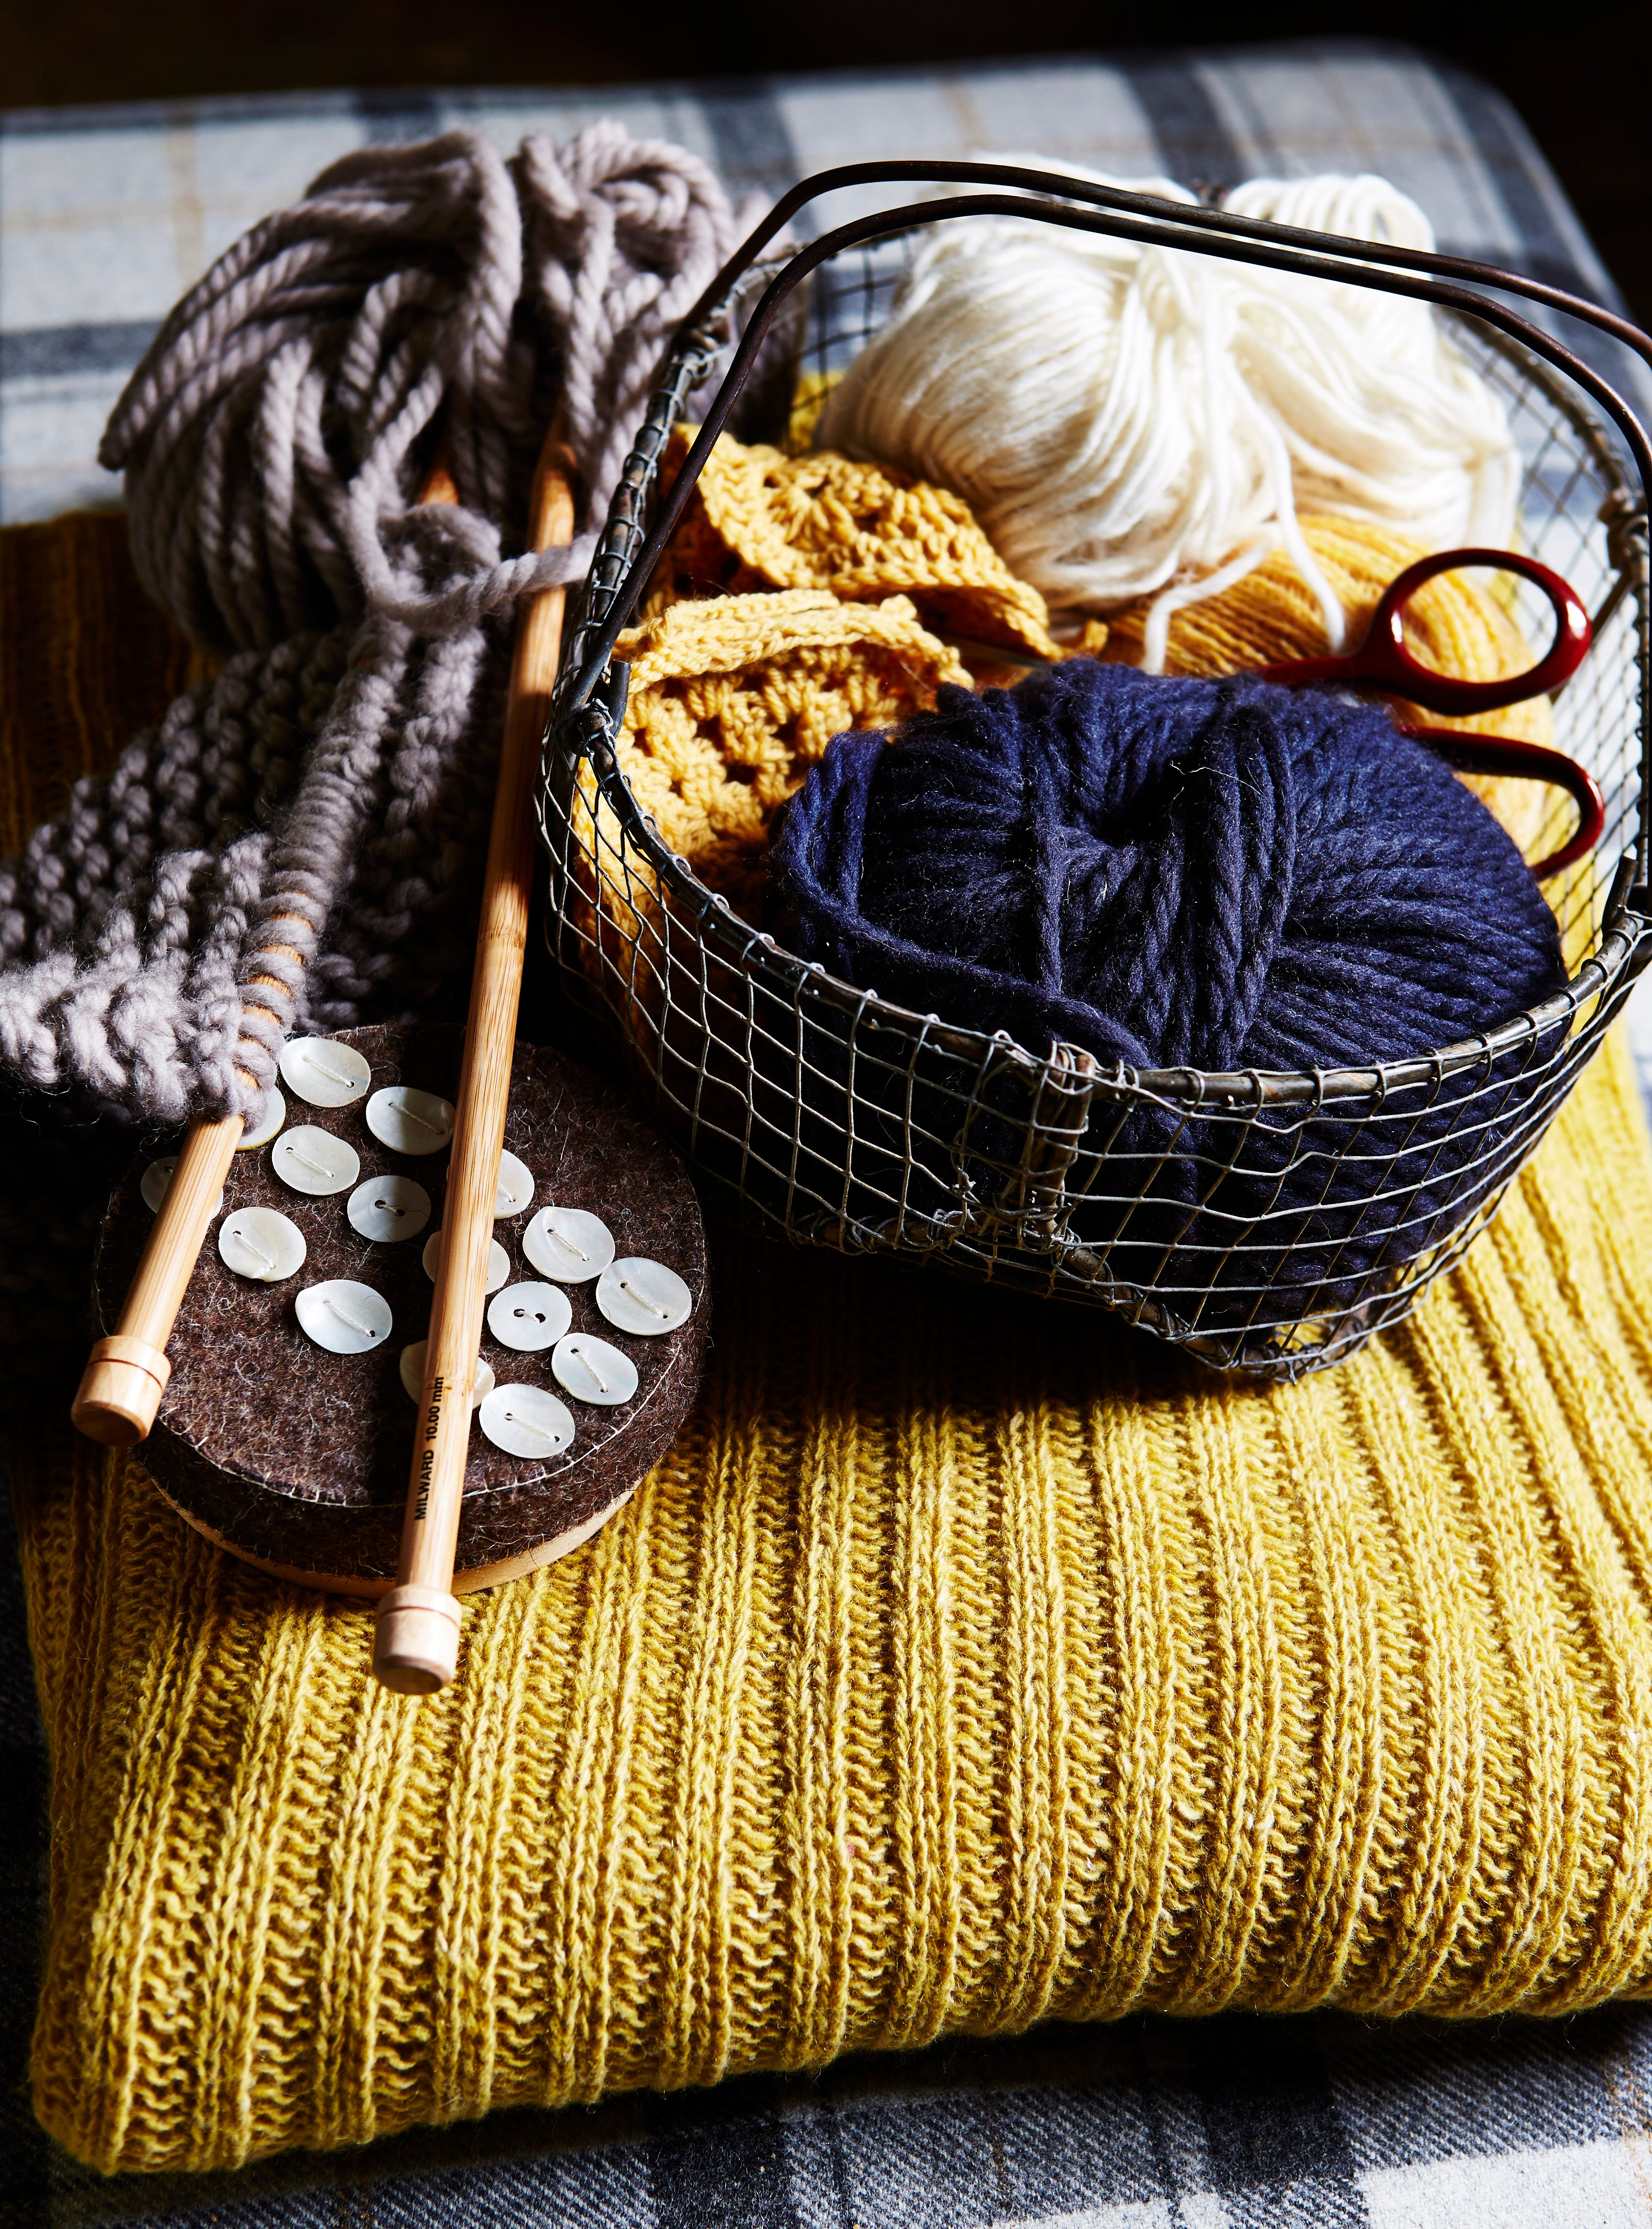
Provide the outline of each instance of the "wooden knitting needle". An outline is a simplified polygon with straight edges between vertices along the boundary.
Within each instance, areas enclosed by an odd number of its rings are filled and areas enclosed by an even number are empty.
[[[171,1372],[165,1352],[182,1301],[200,1256],[219,1193],[225,1182],[244,1128],[243,1117],[232,1115],[215,1120],[198,1119],[189,1127],[115,1332],[94,1345],[71,1410],[72,1422],[87,1437],[106,1445],[125,1446],[144,1440],[152,1426]],[[458,491],[445,459],[439,453],[420,493],[419,502],[458,503]],[[280,988],[272,977],[253,976],[245,1004],[258,1012],[259,991]],[[269,952],[302,967],[302,957],[290,947],[274,945]],[[248,1086],[256,1080],[244,1067],[236,1071]],[[270,926],[279,928],[285,916],[277,916]]]
[[[553,587],[526,601],[518,617],[428,1340],[397,1582],[377,1610],[374,1669],[381,1683],[400,1694],[427,1694],[447,1685],[456,1671],[460,1611],[451,1585],[533,883],[533,792],[560,655],[565,590]],[[573,535],[574,503],[555,426],[540,458],[532,504],[532,547],[566,544]]]

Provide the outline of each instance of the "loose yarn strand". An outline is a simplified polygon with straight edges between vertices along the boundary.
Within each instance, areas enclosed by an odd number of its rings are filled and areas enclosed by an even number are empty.
[[[1260,536],[1213,574],[1178,584],[1162,592],[1149,607],[1144,623],[1141,671],[1162,675],[1167,658],[1170,623],[1175,613],[1188,605],[1220,594],[1254,569],[1277,545],[1282,536],[1271,530]],[[1338,601],[1335,607],[1340,620],[1342,609]]]

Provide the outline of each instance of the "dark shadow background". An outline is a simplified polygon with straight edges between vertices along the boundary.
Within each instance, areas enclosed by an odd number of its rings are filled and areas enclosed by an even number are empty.
[[[574,7],[563,0],[0,0],[0,106],[16,107],[310,88],[579,83],[756,74],[980,59],[1005,54],[1236,45],[1337,35],[1409,41],[1476,71],[1514,100],[1550,160],[1642,324],[1652,325],[1652,7],[1644,0],[1578,0],[1535,10],[1467,0],[1383,10],[1360,0],[1346,16],[1298,3],[1221,8],[1197,0],[1171,11],[1060,0],[1009,9],[1000,0],[717,0]]]

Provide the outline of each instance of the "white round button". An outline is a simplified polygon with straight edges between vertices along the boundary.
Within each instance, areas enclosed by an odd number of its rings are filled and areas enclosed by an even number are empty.
[[[572,1320],[572,1306],[565,1292],[559,1286],[524,1282],[507,1286],[492,1297],[486,1317],[490,1333],[502,1344],[518,1352],[538,1352],[554,1346],[567,1330]]]
[[[571,1444],[577,1431],[573,1416],[560,1399],[537,1386],[521,1383],[496,1384],[480,1404],[478,1414],[483,1433],[496,1446],[509,1455],[543,1461],[556,1456]]]
[[[496,1241],[490,1241],[487,1275],[483,1293],[493,1294],[505,1283],[510,1274],[509,1259],[503,1248]],[[425,1273],[434,1282],[439,1264],[441,1232],[439,1227],[427,1241],[421,1257]]]
[[[297,1095],[309,1104],[329,1108],[349,1105],[364,1095],[370,1080],[370,1065],[365,1057],[353,1047],[323,1037],[303,1037],[287,1040],[282,1046],[279,1063],[281,1078]]]
[[[558,1343],[552,1355],[552,1370],[559,1383],[573,1397],[596,1405],[619,1405],[630,1400],[637,1390],[638,1374],[632,1359],[607,1342],[589,1333],[571,1333]]]
[[[257,1109],[247,1119],[235,1148],[239,1152],[252,1150],[266,1143],[281,1130],[286,1116],[285,1101],[279,1089],[272,1085],[267,1088]]]
[[[599,1217],[586,1211],[554,1205],[541,1210],[524,1230],[522,1243],[526,1258],[541,1275],[563,1282],[581,1282],[600,1275],[614,1260],[615,1248],[611,1233]]]
[[[346,1206],[350,1226],[362,1237],[377,1243],[392,1243],[413,1237],[426,1226],[432,1210],[431,1199],[422,1186],[411,1179],[396,1173],[369,1178],[355,1187]]]
[[[632,1334],[652,1335],[670,1332],[682,1323],[692,1311],[693,1297],[685,1282],[669,1269],[646,1257],[631,1257],[617,1260],[599,1279],[595,1296],[599,1310],[616,1327]]]
[[[332,1353],[362,1353],[380,1346],[389,1334],[393,1320],[391,1308],[381,1294],[362,1282],[335,1279],[304,1288],[295,1296],[295,1311],[301,1326],[314,1342]]]
[[[412,1155],[424,1155],[440,1151],[451,1142],[456,1114],[451,1103],[437,1095],[399,1083],[375,1092],[367,1103],[366,1120],[370,1132],[391,1150]]]
[[[283,1133],[272,1149],[272,1167],[283,1182],[293,1190],[314,1197],[329,1197],[344,1190],[355,1181],[360,1172],[360,1157],[349,1142],[315,1126],[303,1125]]]
[[[177,1156],[169,1156],[153,1162],[148,1166],[140,1182],[140,1196],[151,1212],[157,1212],[169,1190],[176,1165]],[[215,1217],[221,1211],[225,1195],[221,1188],[211,1212]]]
[[[235,1211],[219,1226],[218,1251],[226,1266],[237,1274],[263,1282],[278,1282],[291,1275],[303,1265],[308,1249],[302,1230],[285,1216],[269,1208],[250,1207]]]
[[[506,1151],[502,1153],[497,1182],[495,1212],[496,1217],[513,1216],[521,1212],[532,1202],[535,1188],[535,1179],[524,1163],[516,1156]]]
[[[409,1397],[416,1404],[421,1398],[427,1340],[419,1340],[403,1347],[400,1359],[400,1378]],[[478,1359],[472,1403],[478,1403],[494,1388],[495,1378],[492,1369],[484,1360]]]

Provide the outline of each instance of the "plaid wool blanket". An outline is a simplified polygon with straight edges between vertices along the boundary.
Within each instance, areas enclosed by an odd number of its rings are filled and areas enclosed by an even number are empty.
[[[0,2229],[16,2224],[317,2225],[604,2224],[617,2229],[1213,2229],[1229,2224],[1504,2225],[1609,2229],[1652,2214],[1652,2011],[1624,2004],[1558,2026],[1367,2025],[1334,2015],[1047,2028],[1015,2041],[950,2041],[911,2057],[842,2061],[820,2078],[751,2078],[717,2090],[546,2115],[518,2113],[321,2159],[298,2155],[227,2177],[100,2179],[54,2148],[30,2119],[22,2091],[45,1878],[47,1776],[12,1556],[0,1648],[0,1730],[9,1800],[0,1813],[0,1854],[11,1923],[0,1935]],[[512,147],[529,128],[564,137],[601,112],[697,149],[734,189],[771,192],[827,164],[880,157],[1034,151],[1134,176],[1162,171],[1197,183],[1341,169],[1381,171],[1425,207],[1446,249],[1505,262],[1609,301],[1611,284],[1520,120],[1482,84],[1401,48],[1343,43],[1221,55],[1066,59],[735,86],[313,96],[23,114],[0,119],[0,522],[35,518],[118,496],[93,459],[107,410],[172,300],[240,231],[349,148],[464,125]],[[1652,1032],[1642,1013],[1642,1078],[1652,1084]]]

